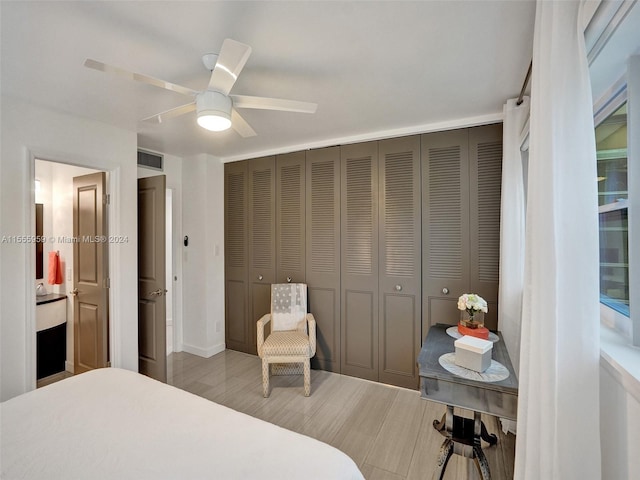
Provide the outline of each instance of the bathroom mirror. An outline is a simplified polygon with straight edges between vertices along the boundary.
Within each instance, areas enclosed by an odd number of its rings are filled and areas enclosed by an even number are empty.
[[[35,245],[36,261],[36,279],[41,279],[44,277],[43,270],[43,249],[44,245],[41,240],[43,235],[43,204],[36,204],[36,216],[36,241]]]

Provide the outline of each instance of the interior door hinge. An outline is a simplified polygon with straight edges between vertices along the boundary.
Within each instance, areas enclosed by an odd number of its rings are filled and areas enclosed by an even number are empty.
[[[104,279],[104,288],[110,288],[110,278],[108,277]]]
[[[106,205],[110,205],[110,194],[103,194],[103,204]]]

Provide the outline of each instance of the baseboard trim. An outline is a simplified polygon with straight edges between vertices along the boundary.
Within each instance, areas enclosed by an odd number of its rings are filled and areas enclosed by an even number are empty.
[[[184,343],[182,345],[182,351],[196,355],[205,358],[209,358],[212,356],[225,350],[225,343],[215,345],[205,349],[205,348],[198,347]]]

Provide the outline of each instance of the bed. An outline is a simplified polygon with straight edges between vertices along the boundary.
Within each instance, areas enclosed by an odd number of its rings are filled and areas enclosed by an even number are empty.
[[[3,402],[0,407],[1,429],[1,479],[23,479],[277,479],[364,479],[353,460],[337,449],[319,441],[235,411],[226,407],[130,371],[110,368],[87,372]]]

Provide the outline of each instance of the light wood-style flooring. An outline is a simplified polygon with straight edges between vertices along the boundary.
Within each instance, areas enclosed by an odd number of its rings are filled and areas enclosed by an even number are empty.
[[[440,447],[444,439],[432,426],[433,419],[441,419],[445,409],[443,405],[421,399],[418,391],[403,389],[324,371],[312,370],[312,394],[304,398],[302,376],[271,376],[271,395],[266,399],[262,397],[261,364],[258,357],[228,350],[207,359],[183,352],[171,354],[168,358],[168,383],[195,394],[231,408],[328,443],[348,454],[357,464],[367,480],[431,479],[434,471]],[[515,436],[503,434],[495,417],[482,416],[490,433],[495,433],[499,438],[498,445],[491,447],[482,442],[491,470],[493,480],[513,479]],[[479,477],[472,460],[454,455],[448,465],[444,479],[475,479]],[[472,417],[471,413],[456,410],[456,414]]]
[[[70,377],[74,375],[72,373],[65,371],[60,372],[47,377],[37,380],[37,384],[36,388],[40,388]]]

